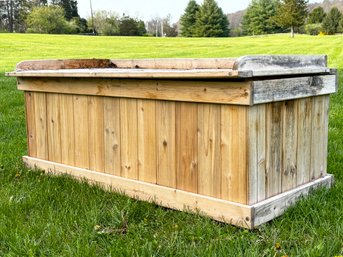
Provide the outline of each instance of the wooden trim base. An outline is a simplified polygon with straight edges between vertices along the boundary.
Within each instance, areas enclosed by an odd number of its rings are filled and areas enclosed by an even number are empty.
[[[269,221],[279,216],[300,197],[308,195],[311,189],[323,186],[329,188],[333,182],[333,176],[329,175],[307,184],[250,206],[184,191],[148,183],[93,171],[30,157],[24,155],[23,160],[28,167],[41,169],[51,174],[68,174],[76,178],[82,179],[86,179],[91,183],[95,183],[100,185],[107,189],[112,190],[136,199],[152,202],[168,208],[184,211],[201,213],[219,221],[250,229]]]

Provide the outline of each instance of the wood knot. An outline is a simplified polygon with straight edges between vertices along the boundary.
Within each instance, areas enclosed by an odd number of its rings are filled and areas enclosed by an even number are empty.
[[[117,150],[118,148],[118,144],[114,144],[112,148],[113,150]]]
[[[167,141],[165,139],[163,142],[163,146],[166,147],[167,145]]]
[[[132,169],[131,168],[131,166],[129,165],[125,165],[125,168],[128,170]]]
[[[207,88],[204,88],[203,91],[206,92],[207,92]]]

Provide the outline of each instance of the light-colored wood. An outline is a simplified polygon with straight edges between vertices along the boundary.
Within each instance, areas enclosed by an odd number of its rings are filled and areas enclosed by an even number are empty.
[[[35,114],[36,135],[37,149],[37,158],[43,159],[44,160],[48,160],[48,148],[47,127],[47,111],[46,109],[47,105],[46,98],[46,94],[44,93],[34,93],[35,105],[34,104]]]
[[[220,105],[200,104],[198,106],[198,193],[204,195],[213,196],[211,197],[221,198],[221,159],[220,144],[221,140],[220,135],[220,121],[221,117],[220,110],[221,110]]]
[[[157,156],[156,145],[157,147],[156,136],[156,100],[137,100],[138,124],[138,166],[139,180],[156,184],[157,180],[157,162],[156,160]]]
[[[157,153],[157,184],[173,188],[176,188],[176,138],[175,134],[176,130],[175,126],[176,122],[175,120],[176,112],[175,102],[167,101],[156,101],[156,123]]]
[[[69,165],[75,165],[75,138],[74,115],[74,111],[73,96],[69,95],[61,94],[60,97],[60,113],[61,143],[61,147],[62,163]]]
[[[137,103],[137,99],[128,99],[120,98],[120,123],[121,145],[121,176],[127,178],[134,179],[138,179],[138,131]]]
[[[248,130],[248,148],[249,152],[248,155],[249,159],[248,164],[248,204],[251,205],[263,200],[266,199],[266,131],[265,127],[266,121],[266,105],[257,105],[249,108],[248,113]]]
[[[73,97],[74,122],[75,136],[74,134],[75,140],[75,166],[83,168],[89,169],[89,129],[88,124],[89,126],[88,107],[88,96],[77,96],[79,95]]]
[[[121,97],[147,99],[153,99],[179,101],[218,103],[230,104],[247,105],[251,105],[251,91],[250,86],[251,82],[243,81],[238,82],[206,81],[190,81],[154,80],[140,80],[132,79],[128,80],[112,79],[90,79],[81,78],[77,79],[69,78],[62,78],[58,79],[48,78],[18,78],[18,90],[45,92],[54,92],[68,94],[74,94]]]
[[[89,124],[89,168],[95,171],[104,172],[105,168],[105,155],[104,148],[105,150],[104,135],[104,100],[102,97],[88,96]]]
[[[326,175],[326,176],[305,184],[301,186],[285,192],[251,206],[253,210],[253,216],[252,227],[256,227],[273,219],[281,215],[291,206],[299,199],[303,197],[308,195],[310,192],[319,187],[323,187],[328,188],[332,187],[333,181],[333,175]]]
[[[302,185],[310,181],[311,156],[311,152],[312,120],[312,98],[298,99],[298,113],[297,122],[298,126],[297,135],[298,133],[297,142],[297,185]]]
[[[282,192],[289,190],[297,186],[297,142],[298,134],[297,136],[298,110],[298,106],[296,101],[286,101],[282,107],[282,114],[283,118],[282,122],[283,126],[282,152]]]
[[[245,204],[247,203],[247,128],[247,111],[246,107],[223,105],[221,107],[221,145],[222,165],[221,163],[222,171],[222,199],[228,200]]]
[[[35,99],[35,93],[31,92],[25,92],[25,103],[26,121],[27,135],[28,151],[28,155],[33,157],[37,157],[37,149],[36,134],[35,113],[35,102],[34,97]]]
[[[193,103],[186,103],[182,102],[180,103],[176,103],[176,147],[176,158],[177,178],[176,180],[177,184],[177,188],[183,190],[196,193],[198,185],[198,157],[197,118],[198,118],[197,111],[197,104]]]
[[[90,182],[96,182],[108,189],[120,192],[137,199],[156,203],[162,206],[178,210],[186,211],[190,211],[207,215],[218,221],[230,223],[242,227],[251,228],[252,212],[252,207],[236,203],[215,198],[192,193],[144,182],[111,175],[75,167],[42,160],[25,156],[23,161],[30,167],[43,169],[52,174],[69,174],[76,178],[86,179]]]
[[[47,110],[47,128],[48,136],[47,134],[48,140],[48,160],[56,162],[61,163],[62,159],[61,144],[60,110],[60,94],[46,94]]]
[[[119,98],[115,98],[105,97],[104,100],[104,126],[105,132],[104,130],[105,164],[105,172],[114,175],[120,176],[121,172],[121,148],[120,117],[120,102]]]
[[[267,104],[266,109],[266,159],[266,197],[270,197],[281,193],[282,187],[281,185],[282,181],[282,138],[283,140],[282,131],[282,112],[283,102],[274,102],[276,103]]]
[[[331,94],[336,92],[337,83],[336,79],[336,75],[327,75],[323,76],[303,77],[275,79],[256,81],[253,82],[253,104],[257,104],[278,101],[297,99],[311,96]]]

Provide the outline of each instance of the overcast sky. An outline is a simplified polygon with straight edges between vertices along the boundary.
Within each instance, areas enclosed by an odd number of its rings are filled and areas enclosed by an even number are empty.
[[[157,16],[162,17],[166,16],[167,14],[171,14],[173,22],[177,21],[184,11],[188,3],[188,0],[92,0],[93,10],[103,10],[114,11],[120,15],[124,13],[131,16],[134,16],[146,21],[152,18]],[[246,8],[251,0],[217,0],[218,5],[223,9],[224,13],[230,13],[238,11]],[[79,13],[81,17],[86,17],[90,16],[90,0],[78,0],[78,5]],[[203,1],[201,0],[196,0],[200,5]],[[311,0],[308,2],[318,2],[318,0]]]

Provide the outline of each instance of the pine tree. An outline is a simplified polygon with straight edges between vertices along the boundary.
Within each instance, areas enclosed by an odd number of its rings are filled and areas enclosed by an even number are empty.
[[[54,5],[57,5],[63,8],[65,12],[65,17],[69,22],[72,18],[76,18],[79,17],[77,3],[78,5],[77,1],[71,0],[53,0],[50,2]]]
[[[181,31],[182,29],[181,35],[185,37],[191,37],[195,36],[195,31],[196,17],[197,13],[199,10],[199,6],[196,2],[195,0],[190,0],[185,10],[185,13],[182,15],[180,20],[181,24]]]
[[[277,0],[253,0],[249,6],[246,13],[243,18],[242,24],[244,33],[248,35],[253,35],[268,34],[280,32],[281,28],[274,22],[272,18],[276,13],[277,4],[278,4]]]
[[[338,9],[337,7],[333,7],[327,15],[324,20],[322,26],[326,34],[333,34],[337,33],[340,26],[340,22],[342,18],[342,14]]]
[[[318,7],[314,9],[313,10],[309,15],[309,18],[307,22],[309,24],[322,23],[324,19],[326,16],[326,14],[323,8],[322,7]]]
[[[217,4],[215,0],[204,0],[203,4],[201,5],[197,16],[195,28],[196,36],[201,37],[225,37],[229,36],[229,23],[221,8]]]
[[[301,26],[305,23],[305,19],[307,16],[307,6],[308,0],[281,0],[281,2],[278,7],[276,12],[276,16],[273,19],[276,23],[282,27],[287,28],[291,28],[291,37],[294,37],[294,28],[297,27]]]

